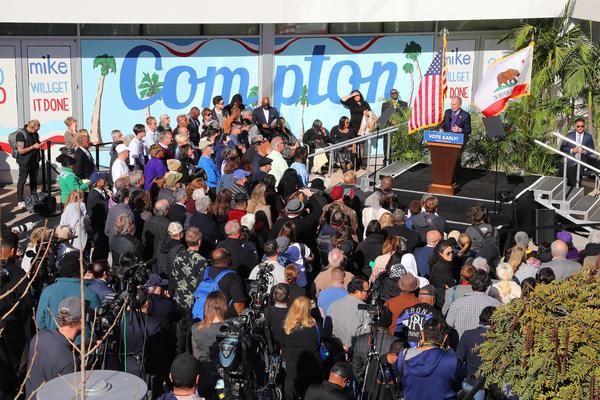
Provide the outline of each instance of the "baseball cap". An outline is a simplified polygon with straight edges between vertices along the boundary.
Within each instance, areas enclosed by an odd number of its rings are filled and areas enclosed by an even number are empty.
[[[68,312],[69,316],[66,320],[69,323],[73,323],[81,320],[82,315],[81,312],[81,302],[80,298],[76,297],[67,297],[60,302],[58,307],[58,311],[64,311]]]
[[[168,285],[169,281],[166,279],[161,278],[158,274],[150,274],[148,281],[146,282],[146,286],[147,288],[154,287],[165,287]]]
[[[272,160],[270,158],[266,157],[262,157],[258,162],[259,167],[265,166],[266,165],[270,165],[272,164]]]
[[[330,193],[330,196],[332,200],[338,200],[342,198],[344,193],[343,187],[339,185],[333,187]]]
[[[289,246],[290,242],[288,238],[284,236],[281,236],[276,238],[276,242],[278,247],[278,252],[281,254],[286,252]]]
[[[250,175],[250,172],[246,171],[242,169],[236,169],[233,173],[234,179],[237,180],[241,179]]]
[[[123,151],[127,151],[129,150],[128,147],[124,144],[120,144],[116,146],[115,151],[119,154],[123,152]]]
[[[198,146],[199,150],[204,150],[206,147],[214,145],[212,144],[214,143],[210,140],[206,138],[202,138],[200,141]]]
[[[193,382],[200,373],[200,367],[198,362],[191,353],[182,353],[176,357],[172,363],[170,368],[170,372],[173,381],[180,382]]]
[[[167,231],[169,235],[174,235],[183,232],[183,228],[181,224],[177,222],[171,222],[168,226],[168,227]]]
[[[90,176],[90,182],[91,186],[93,186],[100,180],[108,181],[110,179],[109,178],[108,174],[104,173],[100,173],[96,171],[94,171]]]

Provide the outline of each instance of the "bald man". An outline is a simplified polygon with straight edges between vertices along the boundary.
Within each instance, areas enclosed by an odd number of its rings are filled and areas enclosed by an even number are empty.
[[[442,240],[442,236],[440,232],[436,230],[432,230],[427,232],[426,236],[426,240],[427,244],[425,246],[416,248],[414,251],[414,256],[417,263],[417,267],[419,275],[428,279],[430,275],[429,266],[429,260],[433,252],[434,247]]]
[[[563,280],[580,271],[582,267],[578,262],[565,259],[568,251],[568,245],[561,240],[555,240],[551,245],[552,261],[542,264],[538,270],[547,267],[551,268],[555,275],[557,281]]]
[[[269,97],[266,96],[261,99],[261,106],[254,109],[252,115],[252,122],[258,126],[260,130],[262,135],[269,140],[272,138],[275,125],[279,119],[279,115],[278,110],[271,106]]]

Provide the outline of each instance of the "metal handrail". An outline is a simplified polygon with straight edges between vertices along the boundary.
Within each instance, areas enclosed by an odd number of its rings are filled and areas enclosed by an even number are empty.
[[[552,132],[552,135],[561,139],[562,140],[569,142],[593,154],[600,156],[600,152],[595,151],[595,150],[578,143],[574,140],[571,139],[556,132]]]
[[[400,125],[395,125],[390,127],[380,130],[378,134],[374,132],[367,135],[361,136],[338,143],[322,148],[318,148],[312,153],[308,155],[309,158],[320,154],[342,149],[354,144],[361,143],[368,140],[372,139],[378,135],[381,137],[387,135],[396,131]]]
[[[600,174],[600,169],[592,166],[576,158],[569,154],[563,152],[551,146],[536,139],[534,142],[539,145],[555,153],[564,157],[563,172],[563,183],[562,200],[565,201],[566,200],[567,174],[567,159],[573,161],[578,164],[577,173],[577,181],[576,185],[579,186],[580,167],[583,166]]]

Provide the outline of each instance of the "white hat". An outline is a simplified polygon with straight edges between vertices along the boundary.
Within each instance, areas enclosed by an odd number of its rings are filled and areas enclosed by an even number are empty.
[[[130,149],[124,144],[120,144],[116,146],[115,150],[117,153],[118,154],[122,153],[123,151],[127,151]]]

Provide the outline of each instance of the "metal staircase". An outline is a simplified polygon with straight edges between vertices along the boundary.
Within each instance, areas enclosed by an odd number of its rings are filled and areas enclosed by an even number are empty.
[[[600,197],[585,196],[583,187],[575,188],[569,191],[570,187],[567,187],[567,195],[563,200],[564,181],[563,177],[545,176],[532,187],[535,201],[549,209],[554,209],[556,213],[575,223],[583,223],[600,222]]]

